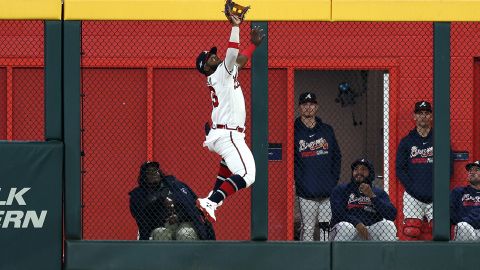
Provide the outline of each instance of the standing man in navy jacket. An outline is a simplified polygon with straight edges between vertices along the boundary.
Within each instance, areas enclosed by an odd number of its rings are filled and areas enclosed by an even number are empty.
[[[476,241],[480,240],[480,159],[474,162],[466,165],[466,169],[468,173],[469,186],[455,188],[451,193],[450,200],[450,211],[452,224],[456,225],[455,234],[455,241]]]
[[[394,222],[397,212],[396,208],[393,206],[387,193],[381,189],[372,186],[375,174],[373,165],[367,159],[360,159],[353,162],[351,166],[352,172],[351,182],[344,184],[338,185],[333,191],[330,198],[332,210],[332,219],[333,229],[330,235],[331,240],[336,241],[369,240],[388,241],[395,241],[397,231]]]
[[[301,223],[301,235],[300,237],[302,241],[313,241],[314,230],[317,222],[329,223],[331,216],[331,211],[329,198],[332,190],[336,185],[340,176],[341,160],[341,154],[333,129],[330,125],[323,123],[316,115],[318,110],[318,106],[315,94],[310,92],[300,94],[299,101],[300,116],[296,119],[294,127],[295,152],[294,161],[294,168],[296,192],[300,203]],[[326,241],[327,239],[320,237],[320,240]]]
[[[397,151],[396,162],[396,174],[405,189],[403,197],[403,211],[404,215],[403,226],[403,233],[407,240],[419,240],[422,234],[427,235],[427,240],[431,240],[433,212],[432,196],[433,190],[433,135],[432,124],[433,120],[431,103],[425,101],[420,101],[415,104],[414,113],[414,119],[417,127],[410,131],[408,135],[401,140]],[[423,224],[424,218],[428,224]]]

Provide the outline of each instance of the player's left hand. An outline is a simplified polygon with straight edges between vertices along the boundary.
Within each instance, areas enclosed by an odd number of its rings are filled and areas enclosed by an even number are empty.
[[[227,19],[228,19],[232,26],[239,26],[242,22],[241,18],[240,18],[236,15],[227,15]]]
[[[259,46],[263,40],[265,36],[264,32],[263,34],[263,29],[258,26],[255,26],[251,31],[251,41],[255,46]]]
[[[360,183],[359,190],[360,192],[370,198],[372,198],[376,196],[373,191],[370,185],[366,184],[367,183],[362,183],[361,185]]]

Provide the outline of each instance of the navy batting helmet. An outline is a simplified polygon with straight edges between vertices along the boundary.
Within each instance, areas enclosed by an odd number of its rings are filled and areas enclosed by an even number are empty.
[[[210,56],[217,53],[217,49],[216,47],[212,47],[209,51],[202,51],[198,56],[196,60],[196,67],[199,72],[205,75],[206,74],[204,68]]]

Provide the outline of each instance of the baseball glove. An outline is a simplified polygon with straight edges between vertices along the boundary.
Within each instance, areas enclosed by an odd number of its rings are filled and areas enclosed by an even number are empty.
[[[235,15],[243,21],[245,16],[245,15],[250,8],[250,6],[243,6],[236,3],[231,0],[226,0],[224,14],[228,17],[232,15]]]

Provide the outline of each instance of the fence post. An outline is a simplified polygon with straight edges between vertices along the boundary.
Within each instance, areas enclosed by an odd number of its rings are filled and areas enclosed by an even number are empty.
[[[450,176],[450,76],[450,23],[442,22],[436,22],[434,25],[434,91],[434,128],[433,132],[434,140],[434,148],[433,197],[434,201],[433,206],[434,223],[433,232],[433,239],[436,241],[448,241],[450,238],[450,219],[449,198]]]
[[[62,25],[62,21],[45,21],[44,24],[45,41],[44,50],[45,58],[44,62],[45,70],[44,85],[45,97],[45,127],[44,134],[45,140],[63,140],[62,125],[62,86],[61,82],[62,76]]]
[[[81,132],[80,113],[80,99],[81,101],[80,85],[81,35],[81,21],[64,21],[64,68],[64,114],[65,158],[65,234],[66,240],[77,240],[82,238],[82,225],[81,216],[82,212],[81,205],[81,145],[80,136]]]
[[[251,126],[252,150],[256,165],[256,180],[252,187],[251,198],[251,239],[259,241],[267,240],[268,236],[268,56],[268,22],[252,22],[251,27],[258,26],[262,28],[266,36],[262,43],[256,50],[252,58],[252,68],[251,72],[252,76],[251,99],[252,122]]]

